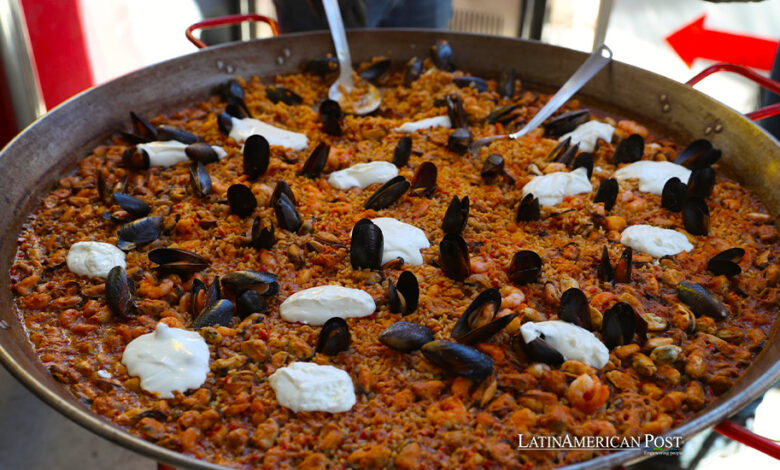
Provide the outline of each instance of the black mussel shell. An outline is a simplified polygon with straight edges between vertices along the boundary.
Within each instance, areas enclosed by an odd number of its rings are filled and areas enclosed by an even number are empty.
[[[470,261],[468,247],[464,239],[459,234],[446,234],[443,238],[439,245],[439,265],[446,276],[457,281],[461,281],[467,278],[471,273]]]
[[[249,288],[264,296],[274,295],[278,285],[276,282],[278,278],[275,274],[262,271],[242,270],[240,271],[235,271],[221,277],[221,283],[223,287],[228,289],[233,292],[239,292]]]
[[[522,198],[518,206],[515,219],[516,222],[525,222],[539,220],[541,216],[541,211],[539,201],[531,192]]]
[[[230,186],[227,191],[227,196],[231,211],[233,213],[242,218],[249,216],[257,206],[257,201],[250,188],[242,184],[238,183]]]
[[[216,162],[220,159],[219,158],[217,153],[212,146],[206,143],[199,142],[188,145],[185,149],[185,155],[191,160],[195,162],[201,162],[205,164]]]
[[[678,177],[673,177],[667,180],[662,191],[661,200],[661,206],[664,208],[673,212],[679,212],[682,210],[683,204],[687,196],[687,185],[680,180]]]
[[[189,145],[197,142],[201,139],[197,135],[171,126],[163,125],[157,127],[157,138],[161,141],[167,141],[174,140]]]
[[[261,227],[261,220],[259,216],[253,220],[251,231],[251,237],[249,245],[257,249],[271,249],[275,243],[274,226],[271,221],[270,227]]]
[[[414,312],[417,308],[419,300],[419,284],[415,275],[409,271],[405,271],[400,274],[396,285],[389,281],[388,300],[390,311],[394,313],[399,313],[405,316]]]
[[[460,88],[472,86],[479,92],[487,91],[488,87],[487,81],[481,78],[472,76],[462,76],[454,78],[453,79],[454,84]]]
[[[605,245],[602,250],[602,255],[597,271],[597,276],[600,281],[605,282],[612,282],[614,279],[614,270],[611,263],[608,250]]]
[[[238,99],[232,98],[227,100],[227,103],[225,109],[225,113],[233,117],[240,119],[251,117],[251,114],[247,106],[244,101]]]
[[[682,205],[682,218],[685,229],[692,235],[700,235],[704,236],[708,235],[710,223],[710,215],[708,207],[704,199],[697,197],[688,197]]]
[[[559,142],[552,150],[548,155],[546,159],[548,161],[559,161],[564,154],[568,151],[571,145],[571,137],[567,137],[567,138]]]
[[[601,181],[594,197],[594,203],[603,203],[606,211],[609,212],[614,206],[616,202],[619,190],[619,185],[616,179],[612,178]]]
[[[508,325],[517,315],[512,313],[499,318],[495,317],[499,310],[501,303],[501,295],[497,289],[492,288],[481,292],[469,306],[460,318],[452,330],[451,337],[461,343],[470,344],[485,342]]]
[[[150,140],[136,135],[132,133],[123,131],[119,131],[119,133],[129,144],[133,145],[150,142]]]
[[[401,198],[409,189],[411,185],[403,176],[398,175],[385,183],[372,194],[366,201],[364,205],[364,209],[370,209],[379,210],[389,206]]]
[[[298,94],[284,87],[276,85],[272,85],[267,87],[266,88],[266,95],[271,102],[276,103],[281,102],[289,106],[302,104],[303,100]]]
[[[270,199],[270,205],[274,206],[282,194],[286,195],[289,200],[293,206],[297,206],[297,204],[295,196],[288,184],[283,180],[279,180],[276,184],[274,190]]]
[[[229,135],[233,127],[232,118],[229,114],[223,112],[217,115],[217,119],[218,127],[221,133],[225,135]]]
[[[605,344],[610,350],[616,347],[631,343],[637,330],[637,316],[631,306],[624,302],[618,302],[604,312],[601,331],[602,338]]]
[[[457,343],[446,341],[434,340],[423,345],[421,350],[424,356],[431,362],[451,374],[462,376],[475,380],[481,380],[489,376],[493,373],[493,359],[489,356],[472,347]]]
[[[587,122],[590,116],[590,113],[588,109],[582,109],[564,113],[551,119],[548,123],[544,125],[546,135],[555,138],[559,137],[572,131],[578,126]]]
[[[588,180],[592,177],[594,166],[593,153],[585,152],[578,155],[574,160],[572,166],[572,170],[575,170],[579,168],[586,168],[587,172]]]
[[[157,269],[163,272],[184,273],[192,273],[201,271],[209,266],[209,261],[203,257],[193,252],[181,249],[173,248],[159,248],[149,251],[148,256],[149,260],[159,265]]]
[[[341,136],[342,134],[341,121],[343,114],[339,103],[330,99],[326,99],[320,104],[319,111],[319,115],[322,125],[322,129],[325,133],[336,136]]]
[[[741,273],[741,267],[736,263],[745,255],[745,250],[737,247],[725,250],[715,255],[708,262],[708,270],[717,275],[724,275],[728,277],[737,275]]]
[[[411,182],[411,190],[414,195],[430,197],[436,189],[436,185],[438,170],[435,164],[429,161],[424,161],[417,168]]]
[[[245,93],[243,88],[239,82],[235,79],[230,79],[223,85],[220,91],[224,99],[227,100],[233,99],[244,100],[245,98]]]
[[[467,118],[460,96],[454,93],[446,95],[445,102],[451,123],[451,127],[455,129],[463,128],[467,128],[468,124]]]
[[[330,146],[324,143],[319,143],[311,153],[304,163],[300,172],[301,175],[310,178],[317,178],[320,174],[326,165],[330,150]]]
[[[487,155],[488,156],[483,164],[480,175],[483,179],[490,180],[504,174],[505,163],[503,158],[500,154],[495,153]]]
[[[350,261],[353,269],[363,269],[365,268],[373,270],[380,268],[382,259],[384,244],[383,234],[380,228],[368,219],[365,218],[360,220],[354,225],[351,236],[350,253]]]
[[[213,305],[222,297],[221,291],[220,276],[215,276],[212,281],[208,288],[206,293],[205,306],[207,308]]]
[[[206,287],[202,280],[197,278],[193,278],[191,283],[190,296],[190,314],[192,318],[196,317],[200,311],[198,299],[201,291],[206,292]]]
[[[463,127],[454,130],[449,136],[447,146],[451,151],[462,155],[468,152],[473,138],[471,131],[467,128]]]
[[[709,167],[698,168],[694,169],[689,177],[687,185],[687,195],[690,197],[698,197],[704,199],[708,198],[712,193],[715,183],[716,174],[714,169],[708,166]]]
[[[626,247],[624,250],[615,266],[614,277],[614,283],[631,283],[632,259],[633,251],[631,247]]]
[[[294,203],[285,192],[281,192],[273,203],[273,206],[279,227],[290,232],[294,233],[298,231],[303,223]]]
[[[579,143],[574,143],[576,144],[570,146],[557,157],[555,161],[562,163],[567,166],[570,166],[571,163],[579,150]]]
[[[515,253],[509,267],[508,275],[511,282],[518,285],[522,285],[537,282],[541,273],[542,261],[539,255],[533,251],[529,250],[522,250]]]
[[[412,57],[407,63],[405,67],[404,76],[404,85],[408,87],[415,81],[419,78],[422,72],[423,68],[423,61],[416,57]]]
[[[332,317],[325,322],[320,332],[316,348],[316,352],[329,356],[334,356],[341,352],[349,350],[351,342],[351,335],[347,323],[343,318],[337,317]]]
[[[418,350],[424,345],[434,340],[434,333],[430,328],[414,323],[406,321],[399,321],[385,329],[378,337],[379,341],[386,346],[399,352],[408,353]]]
[[[193,322],[191,326],[192,329],[199,329],[208,326],[227,326],[229,325],[234,313],[234,306],[229,300],[221,299],[204,310]]]
[[[712,165],[721,158],[721,151],[713,147],[710,141],[706,139],[698,139],[689,144],[686,148],[679,152],[674,162],[690,169],[703,168]]]
[[[501,97],[510,98],[514,97],[516,82],[516,71],[513,67],[508,69],[503,69],[500,75],[497,86],[497,91]]]
[[[117,246],[124,251],[130,251],[136,247],[156,240],[162,232],[162,226],[163,218],[160,216],[150,216],[141,218],[120,226],[117,232],[118,239]]]
[[[644,140],[639,134],[632,134],[620,142],[615,150],[613,158],[613,163],[617,165],[621,163],[632,163],[641,160],[644,152]]]
[[[371,82],[375,82],[389,71],[391,64],[391,60],[388,58],[382,58],[375,61],[360,71],[359,76],[365,80]]]
[[[512,340],[512,347],[516,352],[526,354],[531,360],[555,366],[559,366],[564,362],[564,358],[561,353],[548,344],[545,340],[544,335],[541,335],[530,342],[526,343],[521,333],[517,333]]]
[[[254,290],[246,290],[239,295],[236,299],[236,312],[241,319],[244,319],[254,313],[264,313],[268,310],[266,304],[262,296]]]
[[[190,184],[195,196],[201,198],[206,196],[212,192],[212,182],[207,170],[202,162],[194,162],[189,166],[190,180]]]
[[[728,311],[724,304],[711,293],[710,291],[700,284],[694,283],[681,282],[676,286],[677,294],[681,301],[688,305],[696,316],[706,315],[716,319],[725,319],[728,315]]]
[[[96,185],[98,196],[98,201],[107,206],[111,204],[108,195],[108,190],[104,174],[102,170],[97,170]]]
[[[146,142],[158,140],[157,128],[154,126],[147,120],[138,114],[132,111],[129,112],[133,128],[134,135],[142,139]]]
[[[264,175],[268,168],[270,163],[270,146],[266,138],[260,135],[251,135],[245,141],[242,153],[243,155],[243,171],[247,176],[249,180],[255,180],[260,176]]]
[[[468,196],[464,196],[463,199],[460,199],[454,195],[445,213],[442,223],[442,228],[445,234],[461,234],[465,228],[468,220],[470,200]]]
[[[584,292],[577,288],[570,288],[561,294],[560,302],[557,313],[559,318],[567,322],[572,323],[582,328],[589,330],[591,329],[590,308],[587,298]]]
[[[135,306],[133,300],[133,292],[125,271],[121,266],[115,266],[109,272],[106,279],[105,286],[106,304],[111,312],[119,318],[126,318],[130,316],[134,313]]]
[[[499,123],[503,125],[506,125],[520,116],[520,112],[516,113],[513,111],[518,110],[519,106],[515,104],[509,105],[501,106],[496,108],[488,115],[486,119],[488,123],[493,124]]]
[[[412,149],[412,139],[408,136],[403,136],[398,142],[394,150],[393,159],[393,163],[396,167],[400,168],[408,164]]]
[[[151,211],[151,206],[145,202],[132,196],[119,192],[115,192],[113,195],[113,201],[134,218],[146,217]]]
[[[144,170],[150,168],[150,159],[148,154],[143,150],[136,147],[127,147],[122,154],[122,162],[124,166],[132,170]]]
[[[322,76],[338,71],[339,67],[337,57],[325,56],[323,57],[317,57],[304,61],[303,66],[304,72]]]
[[[453,54],[451,47],[446,40],[438,40],[436,44],[431,47],[430,54],[432,61],[437,68],[446,71],[452,71],[456,68],[452,62]]]

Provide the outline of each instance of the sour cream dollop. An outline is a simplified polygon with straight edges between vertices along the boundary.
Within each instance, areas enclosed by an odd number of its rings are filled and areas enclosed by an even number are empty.
[[[570,323],[558,320],[538,322],[526,322],[521,327],[521,333],[525,342],[528,343],[540,337],[549,345],[561,354],[565,360],[573,360],[585,363],[595,368],[599,369],[605,366],[609,359],[609,352],[606,346],[590,331]]]
[[[658,195],[662,194],[664,186],[668,180],[674,177],[679,178],[681,182],[687,183],[692,171],[680,165],[666,161],[643,161],[645,160],[632,163],[617,170],[614,174],[615,178],[619,181],[623,181],[629,179],[636,179],[640,181],[638,186],[640,191],[647,192]]]
[[[394,129],[396,132],[409,133],[424,129],[439,127],[451,128],[451,122],[448,114],[443,116],[437,116],[416,121],[408,122],[404,123],[400,126]]]
[[[539,201],[540,205],[545,206],[554,206],[562,202],[565,197],[592,191],[592,186],[588,177],[586,168],[581,167],[569,172],[557,172],[535,177],[523,187],[523,196],[532,193]]]
[[[256,134],[261,135],[266,138],[270,146],[279,146],[289,148],[293,150],[302,150],[308,148],[308,140],[305,134],[294,132],[279,128],[256,119],[250,118],[239,119],[232,116],[232,128],[229,135],[237,141],[242,143],[249,137]]]
[[[172,328],[160,321],[154,332],[137,337],[127,345],[122,357],[122,362],[127,368],[129,375],[139,377],[144,390],[158,394],[163,398],[174,398],[173,391],[184,391],[198,387],[204,383],[209,369],[209,349],[204,339],[197,332],[176,328]]]
[[[269,383],[275,393],[277,401],[283,406],[295,412],[306,411],[324,411],[334,413],[349,411],[356,402],[352,379],[346,371],[327,365],[320,365],[309,362],[293,362],[288,366],[277,369],[269,378]]]
[[[661,228],[648,225],[632,225],[623,230],[621,237],[621,243],[632,248],[659,258],[665,256],[675,255],[684,251],[688,252],[694,248],[687,238],[684,234],[674,230]]]
[[[382,264],[399,257],[403,258],[405,263],[413,265],[423,265],[423,260],[420,250],[431,246],[426,236],[424,231],[412,225],[400,221],[394,218],[383,217],[370,220],[379,227],[382,232],[384,242],[383,249]]]
[[[329,318],[336,317],[346,318],[367,316],[372,314],[376,307],[373,299],[366,291],[335,285],[325,285],[302,290],[295,293],[286,299],[280,306],[280,316],[287,321],[315,325],[323,325]]]
[[[74,243],[70,248],[67,256],[66,261],[69,270],[81,276],[85,276],[106,278],[110,270],[116,266],[126,267],[125,258],[125,253],[114,245],[101,242],[87,241]]]
[[[166,167],[174,165],[180,162],[185,162],[190,161],[185,152],[187,144],[177,141],[172,140],[170,141],[157,141],[146,143],[138,144],[137,148],[145,151],[149,157],[150,162],[150,166],[159,166]],[[223,148],[218,146],[211,146],[215,151],[219,159],[224,158],[227,154]]]
[[[398,169],[393,163],[382,161],[373,161],[375,162],[362,163],[354,165],[348,168],[330,173],[328,180],[331,185],[337,189],[344,190],[356,187],[363,189],[372,184],[379,183],[384,183],[398,175]]]
[[[595,148],[596,143],[599,138],[609,143],[612,139],[614,127],[608,124],[593,120],[578,126],[575,130],[560,137],[558,141],[562,141],[571,136],[571,144],[579,143],[579,150],[583,152],[592,152]]]

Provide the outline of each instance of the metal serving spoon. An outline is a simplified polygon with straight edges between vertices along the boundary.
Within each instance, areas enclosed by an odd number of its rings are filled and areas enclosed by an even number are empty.
[[[473,142],[470,148],[473,156],[477,156],[481,147],[498,140],[505,139],[516,139],[529,133],[540,125],[568,100],[611,60],[612,52],[606,45],[602,45],[594,50],[588,58],[575,72],[569,79],[523,128],[516,132],[508,135],[501,135],[484,137]]]
[[[331,86],[328,94],[329,98],[340,103],[345,111],[361,115],[370,113],[377,109],[381,102],[381,97],[377,88],[368,82],[368,92],[352,105],[344,104],[346,98],[342,92],[342,88],[348,93],[354,89],[353,72],[349,47],[347,41],[344,25],[337,0],[323,0],[323,4],[329,25],[339,64],[339,77]]]

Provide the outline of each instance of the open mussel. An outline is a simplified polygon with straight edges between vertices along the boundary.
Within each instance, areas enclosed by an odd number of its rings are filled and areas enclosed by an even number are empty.
[[[515,222],[525,222],[539,220],[541,216],[541,212],[539,200],[531,193],[529,193],[521,200],[516,211]]]
[[[619,189],[619,185],[616,179],[611,178],[604,180],[600,183],[594,196],[594,203],[603,203],[606,211],[609,212],[614,206],[617,200]]]
[[[219,90],[221,95],[226,101],[231,99],[244,100],[245,98],[245,92],[243,88],[239,82],[235,79],[230,79],[222,85]]]
[[[144,170],[150,168],[150,158],[147,152],[134,146],[133,147],[129,147],[124,150],[121,157],[123,166],[132,170]]]
[[[515,95],[516,79],[516,70],[513,68],[504,68],[501,73],[497,85],[497,91],[501,97],[507,98],[511,98]]]
[[[592,177],[594,166],[593,154],[588,152],[583,152],[578,155],[574,160],[571,165],[572,171],[576,170],[579,168],[585,168],[589,180]]]
[[[234,293],[241,292],[245,290],[251,289],[264,296],[272,296],[279,292],[279,286],[277,282],[278,276],[272,273],[261,271],[245,270],[235,271],[221,277],[221,281],[222,287],[227,289]]]
[[[520,250],[513,257],[508,270],[508,275],[509,279],[513,284],[522,285],[537,282],[541,273],[542,265],[542,261],[539,255],[533,251],[529,250]]]
[[[561,163],[569,167],[577,154],[579,150],[579,143],[575,143],[564,150],[556,157],[554,161]]]
[[[587,122],[590,116],[590,113],[588,109],[582,109],[564,113],[551,119],[548,123],[544,125],[545,135],[552,138],[557,138],[572,131],[578,126]]]
[[[165,125],[157,126],[157,139],[161,141],[167,141],[174,140],[189,145],[200,141],[200,137],[195,134],[170,126]]]
[[[632,134],[621,141],[618,145],[613,156],[613,163],[616,165],[622,163],[632,163],[641,160],[644,152],[644,140],[639,134]]]
[[[431,60],[438,69],[451,72],[456,69],[452,61],[453,57],[453,52],[451,47],[446,40],[438,40],[431,48],[430,52]]]
[[[461,128],[468,128],[468,120],[460,96],[455,93],[445,95],[445,104],[447,108],[448,116],[450,119],[452,128],[456,129]]]
[[[250,289],[251,290],[246,290],[236,297],[236,312],[241,319],[244,319],[254,313],[265,313],[267,309],[266,303],[261,295],[255,291]]]
[[[135,311],[135,305],[133,300],[134,292],[134,284],[132,280],[127,278],[125,270],[120,266],[115,266],[109,272],[106,279],[105,286],[106,304],[111,312],[116,316],[120,318],[126,318],[132,316]]]
[[[689,177],[687,184],[687,197],[698,197],[704,199],[708,198],[712,193],[715,184],[716,174],[714,170],[710,166],[694,169]]]
[[[713,164],[719,160],[721,156],[721,151],[713,147],[710,141],[706,139],[698,139],[689,144],[686,148],[679,152],[674,161],[676,163],[690,169],[704,168]]]
[[[617,263],[613,269],[606,246],[603,247],[602,256],[597,272],[598,279],[605,282],[624,283],[631,283],[631,278],[633,251],[632,247],[626,247],[623,251]]]
[[[546,159],[548,161],[561,161],[566,153],[568,152],[571,146],[571,137],[569,136],[563,140],[558,143],[547,156]],[[577,149],[573,152],[576,154]],[[570,154],[572,157],[574,156]]]
[[[147,216],[151,211],[151,206],[143,201],[130,195],[118,192],[114,192],[112,197],[114,202],[130,215],[134,218],[139,218]]]
[[[409,271],[404,271],[400,275],[396,284],[389,280],[388,295],[388,302],[390,311],[394,313],[399,313],[403,316],[409,315],[417,309],[419,298],[419,284],[415,275]]]
[[[446,276],[457,281],[461,281],[467,278],[471,273],[470,259],[467,245],[464,239],[458,234],[446,234],[443,238],[439,245],[439,265]]]
[[[404,71],[404,85],[408,87],[415,81],[419,78],[422,73],[423,67],[423,61],[415,56],[410,59],[406,64]]]
[[[500,154],[492,153],[494,154],[489,154],[484,163],[480,174],[482,178],[489,182],[500,176],[509,184],[514,186],[515,180],[506,172],[504,159]]]
[[[209,307],[218,301],[222,297],[221,290],[220,276],[216,276],[212,279],[211,283],[206,291],[205,307]]]
[[[327,162],[330,150],[330,146],[324,143],[319,143],[311,153],[304,163],[299,174],[309,178],[317,178],[324,168]]]
[[[613,349],[616,347],[632,343],[636,334],[641,337],[646,336],[647,325],[645,321],[642,317],[635,313],[634,309],[627,303],[623,302],[618,302],[604,312],[602,322],[601,335],[604,342],[608,349]]]
[[[337,57],[327,56],[317,57],[305,60],[303,64],[303,68],[304,72],[322,76],[324,76],[338,71],[339,66]]]
[[[149,142],[158,140],[157,128],[154,126],[147,120],[140,115],[132,111],[129,112],[133,129],[133,133],[131,135],[136,137],[137,141],[133,143]]]
[[[334,356],[341,352],[349,350],[351,342],[351,335],[346,321],[340,317],[332,317],[325,322],[320,332],[315,352],[329,356]]]
[[[212,192],[212,182],[207,170],[202,162],[194,162],[189,166],[190,180],[190,185],[195,196],[201,198],[205,197]]]
[[[283,193],[293,205],[293,206],[297,206],[296,198],[289,185],[283,180],[279,180],[276,184],[274,190],[270,199],[270,205],[274,206]]]
[[[266,173],[270,163],[270,146],[266,138],[260,135],[251,135],[245,140],[242,152],[243,158],[243,172],[251,182]]]
[[[710,215],[708,207],[705,200],[699,197],[689,197],[682,203],[682,216],[684,227],[690,234],[706,236],[709,232],[710,220]]]
[[[513,313],[496,319],[501,303],[501,295],[497,289],[491,288],[480,293],[462,315],[452,330],[451,337],[461,343],[470,344],[485,342],[508,325],[517,315]]]
[[[208,326],[227,326],[229,325],[234,313],[234,305],[228,300],[224,299],[220,299],[213,304],[207,307],[193,322],[191,326],[192,329],[199,329]]]
[[[546,337],[542,334],[527,343],[522,333],[518,333],[512,339],[511,346],[519,354],[526,354],[531,360],[554,366],[559,366],[564,362],[564,358],[561,353],[545,341]]]
[[[237,183],[230,186],[227,191],[227,197],[230,207],[231,212],[242,218],[244,218],[252,214],[257,206],[257,200],[249,187],[239,183]]]
[[[488,87],[487,81],[479,77],[471,76],[461,76],[453,78],[453,83],[460,88],[473,87],[479,92],[483,92],[487,91]]]
[[[570,288],[563,292],[560,299],[560,303],[557,311],[558,317],[562,320],[576,325],[587,330],[591,329],[590,307],[586,296],[584,292],[577,288]]]
[[[514,104],[511,105],[506,105],[497,107],[488,115],[486,119],[488,123],[493,124],[499,123],[505,126],[516,119],[522,116],[518,110],[520,105]]]
[[[661,202],[662,207],[673,212],[680,212],[687,195],[687,185],[675,176],[666,181],[662,191]]]
[[[386,208],[401,198],[409,189],[411,185],[408,180],[399,174],[385,183],[379,188],[368,198],[364,204],[364,209],[369,209],[378,210]]]
[[[412,147],[412,139],[408,136],[403,136],[398,142],[394,150],[393,159],[393,163],[396,167],[400,168],[407,165],[409,161],[411,155]]]
[[[233,125],[232,120],[232,116],[224,112],[217,114],[217,121],[218,127],[221,133],[225,135],[229,135],[231,133]]]
[[[605,245],[602,250],[602,254],[599,265],[597,269],[597,277],[600,281],[605,282],[612,282],[614,279],[614,270],[611,263],[608,250]]]
[[[715,275],[724,275],[728,277],[736,276],[742,272],[741,267],[736,263],[745,255],[745,250],[737,247],[728,249],[721,252],[712,257],[708,262],[707,269]]]
[[[163,273],[189,274],[201,271],[209,266],[209,261],[203,257],[191,251],[175,248],[159,248],[149,251],[148,256],[149,260],[159,265],[155,269]]]
[[[365,80],[371,82],[375,82],[383,76],[389,71],[391,64],[391,59],[384,57],[373,61],[373,62],[360,70],[358,75]]]
[[[197,278],[193,278],[191,282],[190,295],[190,314],[192,318],[196,318],[201,310],[199,297],[201,292],[206,292],[206,287],[204,283],[201,279]]]
[[[267,98],[274,104],[281,102],[290,106],[302,104],[303,100],[301,96],[291,90],[279,85],[269,85],[265,90]]]
[[[227,100],[224,112],[230,116],[240,119],[250,118],[252,115],[244,101],[235,98],[231,98]]]
[[[696,283],[680,282],[676,288],[678,296],[682,302],[688,305],[697,317],[704,315],[717,319],[725,319],[728,315],[728,311],[724,304],[702,285]]]
[[[442,229],[445,234],[461,234],[465,228],[468,220],[469,212],[469,197],[465,196],[461,199],[454,195],[445,213],[442,223]]]
[[[491,357],[472,347],[462,344],[447,341],[435,340],[424,344],[421,349],[424,356],[431,362],[449,373],[461,376],[478,381],[484,379],[492,374],[494,363]]]
[[[330,99],[326,99],[320,104],[319,111],[319,116],[323,132],[335,136],[341,136],[343,132],[341,126],[341,121],[343,114],[339,103]]]
[[[375,270],[381,267],[384,244],[384,238],[381,229],[369,219],[364,218],[358,221],[352,229],[350,249],[350,261],[353,269],[368,269]]]
[[[447,148],[454,152],[462,155],[468,152],[473,139],[473,135],[469,129],[465,127],[461,127],[452,131],[448,138]]]
[[[301,218],[295,206],[294,200],[290,198],[287,192],[281,191],[277,194],[275,189],[274,194],[278,196],[275,199],[272,194],[271,202],[274,209],[278,225],[283,229],[294,233],[298,231],[303,223]],[[285,187],[286,183],[281,187],[278,182],[277,188]]]
[[[430,197],[436,189],[436,185],[438,170],[435,164],[429,161],[425,161],[418,166],[414,174],[411,182],[410,193],[415,196]]]
[[[162,232],[163,217],[159,216],[148,216],[133,221],[120,226],[117,232],[118,241],[116,246],[125,251],[129,251],[141,245],[152,242],[158,238]]]
[[[419,349],[424,345],[434,340],[434,333],[430,328],[414,323],[406,321],[398,321],[381,332],[378,338],[381,343],[390,348],[403,353],[410,353]]]
[[[258,249],[271,249],[275,243],[274,225],[271,221],[270,227],[261,227],[261,220],[259,216],[253,220],[250,236],[249,246]]]
[[[192,162],[202,162],[203,164],[207,164],[219,161],[219,158],[217,153],[211,145],[201,142],[196,142],[185,147],[185,154]]]

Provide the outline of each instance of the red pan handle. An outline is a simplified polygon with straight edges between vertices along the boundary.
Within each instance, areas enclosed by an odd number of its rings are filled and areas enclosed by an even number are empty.
[[[760,436],[729,420],[724,420],[713,429],[724,436],[748,446],[766,454],[776,459],[780,460],[780,444],[767,438]]]
[[[714,73],[721,71],[726,71],[736,73],[745,77],[776,94],[780,95],[780,83],[763,76],[747,67],[728,63],[716,63],[701,72],[686,82],[687,85],[693,86],[704,78]],[[780,114],[780,103],[776,103],[755,111],[746,114],[747,117],[753,120],[759,120]]]
[[[198,48],[206,48],[207,44],[193,35],[193,32],[197,30],[229,25],[237,24],[249,21],[257,21],[264,22],[270,26],[273,37],[280,34],[278,23],[273,19],[266,16],[255,14],[238,14],[221,17],[206,19],[202,21],[195,23],[187,28],[185,32],[186,37]]]

